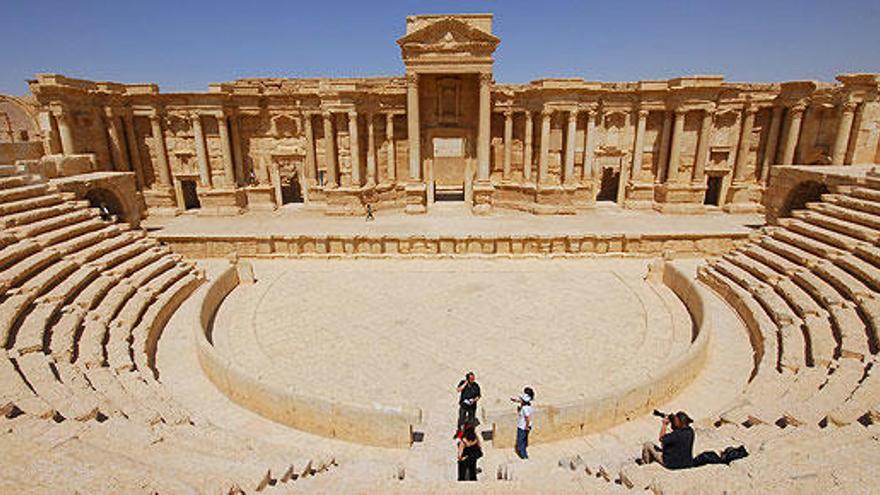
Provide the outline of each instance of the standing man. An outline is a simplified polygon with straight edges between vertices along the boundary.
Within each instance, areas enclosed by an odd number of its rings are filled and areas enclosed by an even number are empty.
[[[517,433],[515,449],[516,454],[522,459],[528,459],[527,449],[528,445],[528,438],[532,425],[533,408],[532,403],[534,396],[534,390],[530,387],[525,387],[522,394],[518,397],[512,397],[511,401],[517,404],[518,416]]]
[[[473,372],[468,372],[463,380],[460,381],[456,389],[460,394],[459,405],[458,430],[461,432],[466,425],[477,426],[477,422],[476,415],[477,403],[481,396],[481,392],[480,387],[475,380],[475,376]]]

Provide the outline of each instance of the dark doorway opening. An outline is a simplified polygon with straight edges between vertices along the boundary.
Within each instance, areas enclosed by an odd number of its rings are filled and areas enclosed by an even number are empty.
[[[704,200],[704,205],[716,206],[720,206],[721,192],[723,181],[723,176],[709,176],[707,180],[707,188]]]
[[[459,186],[439,185],[435,183],[434,196],[434,200],[438,202],[444,201],[451,202],[462,202],[465,200],[464,185]]]
[[[200,202],[198,197],[196,181],[187,179],[189,180],[181,180],[181,187],[184,203],[184,208],[187,210],[200,208]]]
[[[92,189],[84,196],[91,207],[99,210],[102,219],[106,221],[119,222],[127,220],[125,214],[122,204],[114,193],[106,189]]]
[[[617,197],[618,187],[620,179],[620,171],[609,168],[603,168],[602,173],[599,192],[596,199],[598,201],[616,201]]]
[[[282,204],[295,203],[303,203],[304,201],[302,191],[302,187],[299,180],[298,175],[295,174],[291,176],[283,178],[281,187],[282,199]]]
[[[829,189],[825,184],[815,181],[806,181],[797,185],[789,192],[779,217],[786,217],[796,210],[804,209],[807,203],[820,201],[822,194],[829,194]]]

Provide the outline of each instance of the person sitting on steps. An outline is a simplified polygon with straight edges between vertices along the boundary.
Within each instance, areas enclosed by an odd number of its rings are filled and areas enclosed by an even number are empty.
[[[662,424],[659,435],[660,447],[651,442],[647,442],[643,445],[641,457],[636,463],[644,464],[656,462],[669,469],[680,469],[693,467],[693,455],[694,431],[690,426],[692,419],[683,411],[668,415],[655,411],[654,415],[663,416]],[[667,433],[667,429],[671,425],[672,431]]]
[[[464,429],[462,437],[458,443],[458,481],[477,481],[477,460],[483,456],[480,440],[473,425],[469,424]]]

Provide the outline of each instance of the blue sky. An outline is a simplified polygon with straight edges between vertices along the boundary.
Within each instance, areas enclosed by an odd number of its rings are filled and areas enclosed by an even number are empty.
[[[403,68],[395,39],[403,34],[405,15],[419,13],[494,12],[494,33],[503,40],[496,54],[495,80],[514,83],[545,77],[582,77],[590,80],[619,81],[668,78],[690,74],[724,74],[729,81],[831,80],[842,72],[880,72],[880,0],[650,1],[646,0],[560,1],[551,0],[463,1],[241,1],[215,0],[210,2],[150,0],[133,1],[47,0],[0,0],[4,52],[0,72],[0,93],[27,94],[25,80],[40,72],[55,72],[86,79],[158,83],[163,92],[207,89],[207,84],[243,77],[335,77],[402,74]]]

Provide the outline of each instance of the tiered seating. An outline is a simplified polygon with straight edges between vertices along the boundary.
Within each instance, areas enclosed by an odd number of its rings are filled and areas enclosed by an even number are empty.
[[[73,476],[64,483],[84,492],[109,480],[129,480],[118,489],[152,486],[177,491],[222,492],[259,490],[331,467],[332,458],[319,462],[296,458],[275,446],[236,435],[194,418],[172,398],[159,381],[154,367],[156,344],[167,319],[204,279],[203,275],[143,233],[103,221],[87,205],[59,192],[40,178],[20,173],[0,178],[0,338],[3,345],[0,361],[0,411],[4,416],[0,438],[19,449],[29,446],[59,463],[69,463],[71,472],[87,466],[98,477],[89,479]],[[58,437],[43,443],[45,435],[33,433],[45,429],[66,440],[64,453],[58,449]]]

